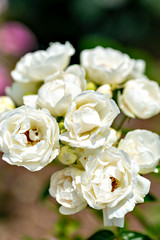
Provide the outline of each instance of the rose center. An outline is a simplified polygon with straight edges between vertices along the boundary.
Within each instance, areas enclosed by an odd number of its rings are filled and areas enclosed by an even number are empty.
[[[118,180],[116,178],[112,177],[110,177],[111,181],[112,188],[111,191],[112,193],[118,186]]]
[[[26,135],[28,143],[29,143],[33,144],[35,142],[39,142],[41,140],[41,136],[40,131],[39,133],[37,129],[31,129],[27,131],[24,133]]]

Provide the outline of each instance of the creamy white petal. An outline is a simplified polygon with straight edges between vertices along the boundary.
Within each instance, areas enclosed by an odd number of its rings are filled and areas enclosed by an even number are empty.
[[[52,197],[56,198],[57,201],[62,205],[59,210],[62,214],[67,215],[73,214],[80,211],[86,207],[87,206],[87,202],[83,199],[81,192],[81,184],[80,177],[82,173],[82,171],[76,168],[72,167],[68,167],[54,173],[51,177],[49,192]]]
[[[26,105],[32,107],[36,109],[37,107],[37,103],[38,95],[36,94],[34,95],[27,95],[23,96],[23,101],[24,105]]]
[[[109,128],[117,115],[119,114],[119,110],[115,102],[106,95],[97,92],[91,91],[85,91],[78,95],[74,99],[70,105],[64,121],[64,125],[67,130],[68,131],[60,135],[60,139],[66,142],[70,145],[75,147],[86,148],[91,148],[95,149],[96,148],[104,145],[104,143],[106,147],[113,144],[114,140],[114,136],[110,134],[111,130]],[[107,138],[110,136],[110,139]]]
[[[86,88],[86,81],[84,77],[85,76],[83,68],[77,65],[72,65],[64,71],[60,71],[55,73],[56,74],[51,75],[46,78],[45,84],[42,85],[38,92],[38,94],[37,105],[41,108],[47,108],[53,116],[57,117],[58,116],[64,116],[67,111],[72,100]]]
[[[93,208],[98,210],[103,209],[104,221],[105,226],[116,226],[123,227],[124,221],[124,217],[127,213],[132,211],[140,198],[143,199],[149,190],[148,180],[139,178],[138,171],[139,169],[137,164],[129,158],[129,155],[123,151],[117,149],[117,148],[112,147],[107,149],[101,149],[91,152],[85,150],[80,160],[82,163],[85,169],[81,176],[81,190],[84,198],[87,202],[89,206]],[[143,184],[144,184],[146,181],[147,185],[145,189]],[[142,194],[140,192],[142,188]]]
[[[128,116],[132,118],[137,117],[143,119],[147,119],[159,113],[160,113],[160,88],[157,82],[152,81],[143,76],[143,77],[132,80],[130,80],[124,85],[124,89],[122,94],[119,93],[118,100],[118,102],[119,106],[124,113]]]
[[[51,43],[47,50],[46,51],[42,50],[37,51],[33,53],[28,53],[20,59],[15,68],[11,73],[12,78],[16,81],[24,83],[33,82],[38,82],[43,80],[48,76],[60,70],[61,70],[65,69],[68,65],[69,64],[70,58],[74,53],[75,51],[72,45],[68,42],[64,44],[62,44],[57,42],[55,43]]]
[[[151,184],[149,180],[145,178],[140,175],[138,175],[137,177],[137,181],[138,180],[136,185],[133,190],[134,196],[136,203],[142,203],[144,202],[144,198],[149,192],[150,188],[150,184]]]
[[[118,148],[123,150],[129,154],[131,158],[135,160],[139,166],[139,172],[143,174],[145,174],[154,171],[160,159],[160,139],[159,135],[148,130],[144,130],[136,129],[138,130],[131,131],[126,135],[124,139],[122,139],[119,143]]]
[[[84,209],[85,207],[86,209],[87,203],[84,203],[80,205],[75,208],[69,208],[62,206],[59,208],[59,212],[64,215],[69,215],[74,214]]]
[[[0,123],[1,148],[4,153],[2,159],[12,165],[22,166],[26,168],[31,171],[37,171],[41,169],[51,162],[59,153],[59,130],[58,125],[56,121],[50,114],[47,110],[37,110],[31,107],[27,106],[23,106],[10,111],[7,115],[5,119]]]
[[[105,208],[101,211],[103,211],[103,218],[104,226],[112,226],[119,227],[123,228],[124,226],[124,217],[120,218],[115,218],[109,219],[108,216],[107,208]]]
[[[132,59],[126,54],[120,52],[120,51],[109,48],[105,48],[98,46],[97,48],[82,51],[80,56],[81,64],[85,69],[87,74],[87,77],[91,80],[95,82],[99,85],[107,84],[111,84],[113,88],[117,88],[119,84],[121,84],[129,78],[131,78],[142,75],[144,72],[145,65],[143,60],[137,60]]]
[[[5,92],[6,90],[6,94],[11,97],[18,106],[23,105],[23,96],[29,94],[36,94],[39,88],[39,83],[32,82],[30,83],[13,82],[13,83],[11,87],[6,87]]]

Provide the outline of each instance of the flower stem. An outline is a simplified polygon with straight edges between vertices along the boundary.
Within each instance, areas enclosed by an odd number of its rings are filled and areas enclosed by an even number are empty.
[[[117,227],[113,227],[113,231],[116,237],[116,240],[121,240],[121,238],[119,232],[119,228]]]

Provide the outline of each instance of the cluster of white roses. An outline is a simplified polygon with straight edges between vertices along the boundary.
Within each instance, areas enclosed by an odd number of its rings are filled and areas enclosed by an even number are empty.
[[[160,139],[157,134],[146,130],[137,130],[131,131],[122,139],[118,143],[118,134],[111,126],[114,120],[120,111],[115,101],[111,99],[114,89],[120,89],[118,95],[118,105],[125,114],[132,118],[138,117],[144,119],[152,117],[160,112],[160,89],[157,83],[148,79],[144,76],[145,64],[143,60],[135,60],[126,55],[114,49],[98,47],[92,50],[84,50],[81,54],[81,65],[74,65],[68,66],[71,57],[75,51],[70,42],[63,44],[53,42],[46,51],[40,51],[26,54],[17,64],[11,75],[15,81],[12,86],[5,91],[14,100],[17,105],[23,105],[14,109],[14,104],[9,97],[2,97],[0,101],[0,149],[4,153],[2,159],[12,165],[23,166],[31,171],[40,170],[57,157],[61,162],[69,166],[52,174],[49,191],[51,196],[55,198],[61,205],[60,210],[61,214],[73,214],[83,209],[88,205],[93,208],[103,210],[105,226],[118,226],[123,227],[125,214],[133,210],[137,203],[142,203],[150,188],[150,181],[141,175],[154,171],[159,161],[160,155]],[[30,94],[35,92],[38,90],[37,94]]]

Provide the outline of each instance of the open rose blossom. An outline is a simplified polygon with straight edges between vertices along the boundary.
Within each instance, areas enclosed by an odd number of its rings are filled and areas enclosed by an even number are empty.
[[[95,148],[103,146],[110,134],[110,130],[109,128],[115,118],[119,113],[119,110],[115,102],[106,95],[97,92],[91,91],[85,91],[74,98],[69,108],[64,121],[64,125],[67,130],[66,132],[60,135],[60,139],[66,142],[70,145],[74,147],[87,148]],[[114,137],[113,142],[116,141]]]
[[[85,69],[86,70],[88,79],[92,80],[93,81],[99,85],[106,84],[111,84],[114,89],[117,85],[121,84],[130,77],[139,76],[143,74],[145,67],[145,62],[142,60],[136,60],[132,59],[126,54],[124,54],[117,50],[115,50],[111,48],[104,48],[99,46],[93,49],[83,50],[81,53],[80,60],[81,58],[81,64]]]
[[[103,209],[104,221],[104,226],[113,226],[111,225],[122,227],[124,226],[124,218],[125,214],[133,210],[137,202],[143,201],[142,198],[148,193],[150,186],[150,181],[142,177],[139,179],[138,170],[138,165],[134,162],[130,160],[129,155],[122,151],[113,147],[96,155],[90,155],[85,165],[85,170],[81,176],[81,185],[82,193],[84,198],[87,202],[89,206],[95,209]]]
[[[59,151],[59,130],[58,125],[56,121],[50,114],[46,109],[38,110],[27,106],[23,106],[10,111],[5,118],[0,124],[0,145],[1,149],[4,153],[2,159],[12,165],[22,166],[32,171],[36,171],[40,170],[48,164],[58,155]]]
[[[55,198],[56,198],[57,202],[61,204],[62,205],[60,208],[60,212],[65,215],[73,214],[83,209],[87,206],[87,202],[84,200],[81,191],[81,185],[80,178],[83,171],[73,167],[67,167],[69,168],[64,168],[63,170],[55,172],[52,176],[51,179],[49,191],[51,196]]]
[[[160,159],[160,139],[158,135],[158,134],[152,132],[147,130],[143,130],[137,129],[138,130],[130,131],[125,137],[125,138],[120,140],[118,148],[123,150],[129,154],[131,158],[135,160],[139,166],[139,173],[143,174],[148,173],[154,171]]]
[[[160,113],[160,88],[157,82],[153,81],[150,80],[144,77],[128,81],[125,85],[122,93],[121,95],[119,91],[118,102],[120,108],[124,113],[126,115],[132,118],[133,118],[137,117],[142,119],[146,119],[150,118],[159,113]]]
[[[86,86],[85,73],[84,69],[77,65],[72,65],[64,71],[61,71],[54,74],[46,78],[46,83],[42,85],[38,92],[38,94],[37,105],[41,108],[47,108],[53,116],[63,116],[67,111],[70,104],[75,97],[83,91],[86,90]]]
[[[70,58],[74,53],[75,51],[72,45],[68,42],[67,41],[64,45],[58,42],[55,43],[51,43],[49,47],[48,47],[45,52],[44,50],[39,50],[33,53],[28,53],[20,59],[18,63],[17,62],[16,67],[11,73],[12,78],[16,81],[23,82],[23,83],[32,82],[42,81],[43,80],[48,76],[56,72],[64,69],[68,66],[70,59]]]

